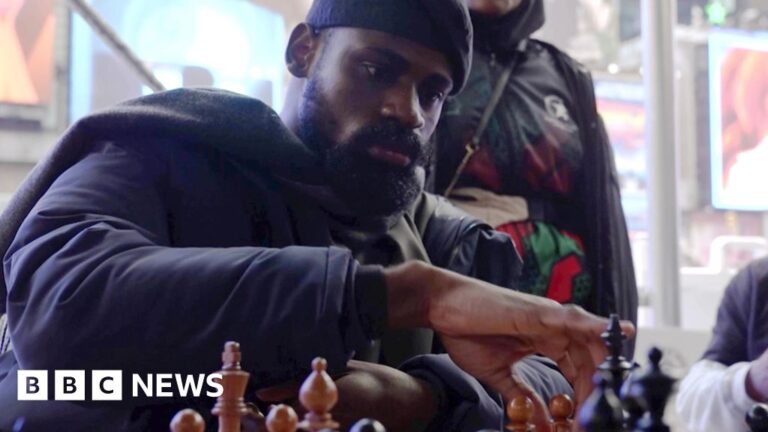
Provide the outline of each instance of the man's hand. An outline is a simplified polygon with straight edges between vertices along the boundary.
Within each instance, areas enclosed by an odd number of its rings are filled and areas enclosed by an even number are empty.
[[[347,430],[356,422],[362,418],[372,418],[381,422],[388,430],[408,432],[422,432],[437,413],[437,402],[428,384],[401,371],[390,367],[352,360],[348,364],[348,371],[342,375],[333,377],[339,393],[339,401],[332,411],[333,418],[341,424],[340,430]],[[256,395],[265,402],[284,403],[288,401],[302,416],[304,411],[298,402],[299,383],[290,383],[283,386],[261,390]]]
[[[759,358],[753,361],[747,374],[746,385],[747,394],[754,400],[760,402],[768,401],[768,350],[766,350]]]
[[[544,355],[557,362],[561,370],[574,387],[577,403],[584,401],[592,390],[592,375],[608,353],[600,336],[608,324],[608,320],[592,315],[577,307],[560,305],[552,300],[516,292],[421,263],[407,263],[386,270],[390,326],[430,327],[440,334],[447,351],[457,365],[510,400],[525,390],[512,377],[509,367],[524,357],[536,353]],[[621,326],[628,337],[634,337],[634,326],[624,321]],[[538,402],[540,422],[547,416]]]

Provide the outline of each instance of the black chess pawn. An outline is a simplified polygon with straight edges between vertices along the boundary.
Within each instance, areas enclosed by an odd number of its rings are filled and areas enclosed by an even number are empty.
[[[595,375],[595,389],[584,403],[578,414],[578,422],[585,432],[621,432],[623,429],[623,415],[621,403],[613,389],[610,376],[598,371]]]
[[[355,423],[350,430],[350,432],[387,432],[383,425],[379,422],[375,420],[371,419],[362,419]]]
[[[633,367],[632,363],[628,362],[622,354],[624,342],[627,338],[621,328],[619,318],[617,314],[611,314],[609,324],[606,330],[601,336],[608,350],[609,354],[605,361],[598,367],[599,370],[611,375],[613,389],[615,394],[619,395],[624,381],[628,376]]]
[[[768,432],[768,405],[764,404],[756,404],[746,413],[746,422],[749,427],[751,432]]]
[[[648,369],[639,377],[633,381],[630,391],[630,395],[638,398],[642,406],[646,409],[646,413],[638,423],[634,430],[642,432],[670,432],[670,428],[663,421],[664,413],[667,403],[673,391],[675,380],[663,372],[660,367],[660,363],[663,355],[661,351],[657,348],[652,348],[648,354],[649,362]]]

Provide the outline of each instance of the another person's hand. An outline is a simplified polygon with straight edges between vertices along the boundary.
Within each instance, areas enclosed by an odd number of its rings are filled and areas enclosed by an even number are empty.
[[[747,394],[754,400],[760,402],[768,401],[768,350],[766,350],[759,358],[753,361],[747,374],[746,385]]]
[[[389,293],[389,317],[391,326],[430,327],[440,334],[447,351],[456,364],[470,374],[499,392],[508,400],[526,391],[512,376],[510,367],[524,357],[536,353],[544,355],[557,362],[561,370],[574,387],[577,403],[583,402],[592,390],[592,378],[598,365],[605,359],[607,352],[600,335],[607,328],[608,320],[592,315],[577,307],[563,306],[549,299],[519,293],[421,263],[409,263],[386,270]],[[634,336],[634,327],[629,322],[622,322],[622,328],[629,338]],[[542,422],[546,417],[540,400],[538,417]]]

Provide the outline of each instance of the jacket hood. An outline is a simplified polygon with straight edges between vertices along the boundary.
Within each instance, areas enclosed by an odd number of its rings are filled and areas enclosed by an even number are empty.
[[[52,150],[32,171],[24,181],[0,216],[0,260],[4,257],[24,219],[38,201],[59,175],[80,160],[94,142],[100,141],[148,138],[184,142],[194,145],[213,148],[264,169],[276,177],[306,184],[324,184],[319,158],[301,140],[288,130],[274,111],[259,100],[225,91],[209,89],[179,89],[159,93],[121,103],[112,108],[81,119],[70,128]],[[5,267],[0,273],[0,315],[6,311]]]
[[[68,130],[54,150],[53,157],[58,153],[69,153],[77,159],[79,147],[97,141],[149,137],[159,140],[167,139],[215,149],[268,169],[274,175],[312,184],[321,182],[319,157],[311,150],[283,124],[277,113],[257,99],[219,89],[176,89],[130,100],[103,111],[81,119]]]
[[[502,17],[491,17],[476,13],[471,13],[472,22],[474,27],[474,42],[476,50],[484,52],[491,52],[504,54],[514,51],[522,40],[527,39],[544,25],[545,19],[545,14],[543,0],[522,0],[520,6]]]

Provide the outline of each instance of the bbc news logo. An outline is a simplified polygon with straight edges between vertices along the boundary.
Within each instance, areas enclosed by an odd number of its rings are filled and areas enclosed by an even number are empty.
[[[132,398],[146,397],[151,398],[200,397],[204,394],[209,397],[218,397],[223,394],[222,373],[187,375],[177,374],[131,374],[130,386]],[[119,370],[91,370],[90,401],[122,401],[124,397],[123,388],[123,372]],[[86,401],[86,372],[82,370],[55,370],[53,384],[54,400],[63,401]],[[49,401],[49,370],[19,370],[17,382],[17,400],[22,401]]]

